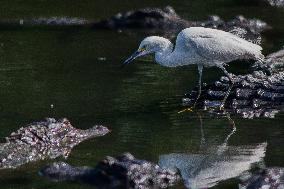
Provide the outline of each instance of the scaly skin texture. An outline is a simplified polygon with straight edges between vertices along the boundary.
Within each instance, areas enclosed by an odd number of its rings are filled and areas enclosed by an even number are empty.
[[[39,173],[43,176],[48,178],[54,181],[78,181],[95,185],[99,188],[166,188],[175,184],[180,178],[178,173],[170,170],[160,168],[157,164],[152,163],[145,160],[136,159],[133,155],[127,153],[122,155],[115,158],[109,156],[100,162],[98,164],[96,167],[74,167],[66,163],[62,162],[56,162],[46,166]]]
[[[235,84],[225,104],[226,111],[234,114],[238,114],[245,118],[265,117],[274,118],[275,114],[282,110],[283,110],[284,100],[284,49],[268,55],[263,63],[259,62],[256,67],[260,69],[250,74],[234,76],[233,77]],[[197,105],[197,108],[206,109],[214,109],[210,111],[216,113],[218,108],[229,86],[229,82],[227,77],[221,77],[221,79],[203,87],[202,95]],[[183,105],[190,105],[194,102],[197,91],[195,89],[183,97]]]
[[[239,189],[280,189],[284,188],[284,168],[282,167],[268,167],[270,168],[265,168],[257,170],[252,173],[247,173],[241,177],[241,182],[239,185]]]
[[[106,127],[100,126],[95,126],[92,128],[84,130],[74,128],[67,119],[58,120],[58,121],[52,118],[49,118],[44,121],[32,123],[25,127],[21,128],[15,132],[11,133],[10,137],[6,137],[6,143],[0,144],[0,169],[7,168],[15,168],[26,163],[45,159],[50,158],[52,159],[61,156],[68,157],[73,147],[85,140],[107,134],[109,131]]]

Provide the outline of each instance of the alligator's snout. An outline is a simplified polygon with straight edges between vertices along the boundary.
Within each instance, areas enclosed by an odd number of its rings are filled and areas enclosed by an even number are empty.
[[[55,162],[51,164],[46,166],[39,171],[38,173],[40,176],[44,176],[54,181],[61,181],[65,180],[64,175],[69,172],[74,172],[73,168],[68,164],[64,162]]]
[[[97,125],[95,126],[94,127],[89,130],[91,130],[95,133],[94,134],[98,136],[102,136],[112,131],[106,127],[105,127],[101,125]]]

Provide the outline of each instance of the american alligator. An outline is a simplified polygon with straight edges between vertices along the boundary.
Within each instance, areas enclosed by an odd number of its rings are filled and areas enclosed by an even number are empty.
[[[98,29],[98,28],[115,29],[129,29],[133,28],[140,29],[147,29],[147,32],[154,31],[161,34],[166,33],[175,33],[181,31],[182,29],[194,26],[198,26],[214,28],[227,31],[231,31],[253,41],[260,38],[260,32],[271,27],[266,24],[266,23],[258,19],[248,19],[241,15],[227,22],[223,20],[217,16],[210,16],[208,20],[202,21],[189,21],[182,18],[178,15],[172,7],[168,6],[164,8],[147,8],[130,11],[123,13],[119,13],[107,19],[92,23],[93,28]]]
[[[248,0],[250,1],[246,0],[236,0],[234,1],[240,5],[244,6],[248,5],[251,6],[249,5],[258,6],[267,6],[282,7],[283,9],[284,5],[284,0]]]
[[[68,157],[73,147],[85,140],[96,137],[105,135],[110,132],[106,127],[100,126],[95,126],[89,129],[83,130],[74,128],[67,119],[56,120],[52,118],[48,118],[44,121],[38,122],[33,123],[21,128],[15,132],[11,133],[10,137],[6,137],[6,143],[0,143],[0,169],[7,168],[15,168],[26,163],[39,160],[50,158],[52,159],[61,156]]]
[[[273,118],[279,111],[283,110],[284,102],[284,49],[267,56],[264,62],[258,62],[254,67],[258,69],[251,74],[233,76],[235,84],[225,105],[227,112],[235,113],[240,115],[245,118],[266,117]],[[210,112],[218,112],[216,110],[224,97],[229,86],[229,81],[227,77],[221,77],[221,79],[215,82],[203,87],[202,95],[197,105],[198,108],[205,109],[214,109]],[[197,94],[197,89],[195,89],[187,94],[185,96],[182,100],[184,106],[192,106]]]
[[[119,13],[109,18],[96,21],[94,20],[89,20],[81,18],[63,17],[59,17],[43,18],[45,17],[30,19],[8,20],[0,20],[0,25],[3,28],[16,27],[55,26],[65,26],[88,27],[95,29],[112,29],[116,30],[121,29],[143,29],[146,33],[154,32],[160,35],[167,35],[174,36],[173,34],[178,32],[185,28],[193,26],[200,26],[221,29],[221,30],[230,31],[253,41],[259,42],[260,38],[260,32],[270,28],[266,23],[258,19],[248,19],[243,16],[239,16],[229,21],[225,21],[217,16],[210,16],[206,21],[191,21],[181,18],[172,7],[168,6],[163,8],[147,8],[129,11],[123,13]]]
[[[256,171],[245,173],[241,178],[241,182],[239,185],[239,189],[283,189],[284,187],[284,168],[282,167],[268,167],[270,168],[265,168],[257,169]]]
[[[38,173],[41,175],[50,179],[54,181],[78,181],[94,185],[100,188],[159,188],[166,188],[173,185],[180,179],[179,175],[177,172],[166,169],[162,169],[156,164],[143,160],[136,159],[134,156],[129,153],[126,153],[122,155],[115,158],[111,157],[106,157],[105,159],[98,163],[96,167],[74,167],[64,162],[56,162],[46,166]]]
[[[282,7],[284,7],[284,0],[266,0],[271,6]]]

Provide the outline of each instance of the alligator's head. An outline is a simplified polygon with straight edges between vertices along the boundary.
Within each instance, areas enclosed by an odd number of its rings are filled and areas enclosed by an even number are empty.
[[[64,162],[55,162],[51,164],[46,166],[42,169],[39,171],[39,175],[42,176],[44,176],[48,178],[53,181],[60,181],[71,180],[76,179],[77,174],[73,174],[76,173],[80,173],[79,170],[79,169],[74,168],[68,164]],[[72,176],[73,175],[75,176]]]
[[[95,126],[89,129],[85,129],[85,130],[74,128],[71,124],[67,119],[56,120],[52,118],[49,118],[44,121],[39,122],[35,122],[26,126],[21,128],[6,138],[6,143],[3,143],[0,149],[0,169],[3,168],[16,167],[31,161],[37,161],[37,160],[50,158],[52,159],[61,156],[68,157],[73,147],[77,145],[81,142],[88,139],[93,138],[104,135],[110,132],[110,130],[103,126]]]
[[[78,129],[73,127],[70,122],[66,119],[63,119],[56,123],[58,124],[58,128],[56,128],[56,133],[51,137],[50,138],[51,140],[49,144],[50,147],[48,149],[50,155],[54,150],[56,157],[58,153],[58,152],[65,157],[68,157],[73,147],[86,140],[101,136],[103,136],[110,132],[108,128],[101,125],[97,125],[92,127],[93,128],[85,129]]]
[[[86,138],[87,136],[87,138],[94,137],[103,136],[111,131],[108,128],[101,125],[97,125],[93,127],[85,130],[80,130],[79,133],[80,133],[78,137]]]
[[[64,135],[66,136],[62,136],[60,144],[63,146],[67,147],[71,147],[71,148],[83,141],[86,140],[97,137],[106,135],[106,134],[110,132],[110,131],[108,128],[101,125],[97,125],[93,127],[88,129],[83,130],[81,129],[77,129],[73,127]]]

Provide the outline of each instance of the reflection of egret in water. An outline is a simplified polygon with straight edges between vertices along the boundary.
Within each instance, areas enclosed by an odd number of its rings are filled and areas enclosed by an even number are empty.
[[[175,153],[163,155],[159,156],[159,165],[164,168],[174,169],[178,169],[182,177],[187,188],[206,188],[213,187],[221,181],[236,177],[245,171],[249,170],[253,163],[261,162],[265,154],[267,144],[263,143],[259,144],[242,146],[228,146],[228,142],[231,136],[236,132],[236,128],[233,123],[233,122],[228,115],[229,121],[233,124],[233,128],[231,132],[225,137],[224,142],[220,145],[214,147],[210,146],[205,150],[202,150],[202,152],[195,154],[187,154]],[[201,144],[205,142],[205,139],[203,130],[202,121],[201,123]]]
[[[224,110],[227,120],[228,118],[229,123],[232,128],[231,132],[227,135],[224,141],[221,145],[218,146],[217,151],[219,153],[221,153],[226,149],[228,141],[232,135],[236,132],[236,128],[235,123],[231,118],[229,114],[225,111]],[[203,120],[199,112],[196,112],[198,116],[200,124],[200,133],[201,137],[200,144],[200,150],[206,149],[207,144],[206,143],[203,127]],[[213,150],[216,150],[216,146],[215,149]]]

